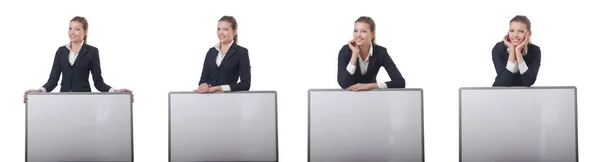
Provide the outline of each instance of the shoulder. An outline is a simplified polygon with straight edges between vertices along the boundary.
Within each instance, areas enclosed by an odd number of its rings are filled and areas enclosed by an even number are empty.
[[[504,49],[504,50],[508,47],[505,46],[503,41],[499,41],[501,42],[497,42],[494,46],[493,49],[495,50],[499,50]]]
[[[374,57],[375,55],[379,56],[376,58],[379,60],[390,60],[391,58],[391,57],[388,52],[387,50],[388,49],[384,47],[376,44],[374,44],[373,47],[373,53]]]
[[[63,46],[61,46],[57,49],[57,53],[61,53],[69,50],[68,49],[64,44]]]
[[[348,44],[344,44],[340,50],[340,52],[343,51],[350,51],[351,50]]]
[[[85,48],[88,48],[90,50],[98,50],[98,48],[94,46],[87,44],[83,44],[84,49]]]
[[[540,47],[532,43],[530,43],[527,48],[528,48],[528,50],[534,53],[541,53],[541,51]]]
[[[348,59],[352,56],[352,52],[348,44],[344,44],[346,45],[343,45],[339,51],[338,58],[339,59]]]
[[[376,44],[374,44],[373,47],[373,52],[376,53],[384,54],[388,54],[387,52],[387,48],[384,47],[380,45]]]
[[[56,50],[55,55],[55,59],[62,55],[70,53],[67,51],[69,51],[67,47],[63,45],[64,46],[61,46]]]
[[[505,46],[503,41],[499,41],[501,42],[497,42],[494,46],[492,50],[492,55],[499,55],[504,53],[508,53],[507,51],[507,47]]]
[[[242,54],[246,54],[247,56],[248,52],[248,49],[245,47],[235,44],[232,46],[235,46],[237,52]]]
[[[214,54],[218,53],[217,49],[214,47],[210,47],[207,52],[207,55],[212,53],[216,53]]]
[[[98,48],[94,46],[86,44],[83,44],[82,48],[86,48],[88,51],[93,53],[94,54],[98,54],[99,52],[98,53]]]
[[[350,54],[352,53],[350,48],[348,44],[344,44],[346,45],[343,45],[339,52],[340,55]]]

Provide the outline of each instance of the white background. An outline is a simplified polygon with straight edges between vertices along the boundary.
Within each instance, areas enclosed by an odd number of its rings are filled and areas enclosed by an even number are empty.
[[[600,130],[600,108],[597,64],[600,12],[594,2],[564,1],[560,3],[541,1],[388,1],[256,1],[186,1],[162,0],[157,2],[91,1],[44,1],[4,0],[0,2],[0,101],[0,161],[24,161],[25,112],[22,97],[24,90],[42,86],[48,78],[55,51],[68,42],[67,29],[71,18],[78,15],[85,16],[90,24],[88,42],[99,48],[104,80],[115,88],[131,88],[135,93],[134,120],[135,160],[142,162],[167,162],[167,100],[169,91],[188,91],[195,88],[199,80],[204,57],[208,49],[217,43],[216,31],[217,21],[222,15],[233,15],[239,21],[239,44],[249,49],[252,69],[252,90],[277,90],[279,107],[279,146],[280,160],[284,162],[307,161],[307,90],[313,88],[338,88],[336,77],[337,56],[340,49],[352,36],[353,23],[361,15],[372,16],[377,24],[377,43],[386,47],[406,80],[408,88],[424,88],[425,97],[425,152],[427,162],[445,162],[458,161],[458,88],[488,86],[494,82],[495,73],[491,58],[491,49],[508,31],[509,19],[518,14],[528,15],[532,23],[532,42],[542,48],[542,64],[535,86],[577,86],[579,115],[579,153],[581,162],[600,162]],[[381,81],[389,80],[384,69],[377,78]]]

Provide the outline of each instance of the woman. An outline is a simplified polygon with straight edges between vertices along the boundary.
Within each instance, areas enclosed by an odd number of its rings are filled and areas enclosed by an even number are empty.
[[[510,22],[510,26],[508,34],[505,36],[503,41],[497,43],[494,47],[492,51],[493,62],[496,70],[497,75],[493,84],[494,87],[506,86],[523,86],[530,87],[535,83],[540,65],[541,59],[541,52],[539,47],[531,43],[530,44],[531,30],[531,24],[529,20],[526,16],[516,15]]]
[[[388,53],[386,48],[375,44],[375,24],[372,18],[364,16],[359,18],[355,21],[353,38],[348,44],[343,46],[339,53],[338,60],[338,73],[337,77],[339,85],[343,88],[352,91],[368,90],[378,88],[405,88],[405,81],[395,64]],[[378,72],[381,67],[384,67],[392,81],[384,82],[377,82],[376,79]]]
[[[88,22],[84,17],[78,17],[78,16],[71,19],[68,33],[70,40],[70,42],[64,46],[59,47],[55,54],[54,61],[49,78],[45,85],[38,89],[31,89],[26,91],[25,94],[32,92],[51,92],[57,85],[59,78],[62,73],[62,78],[60,92],[91,92],[89,81],[89,77],[90,71],[93,76],[94,85],[97,90],[101,92],[132,92],[131,90],[125,89],[115,89],[105,83],[101,74],[99,52],[97,48],[87,44]]]
[[[251,77],[250,63],[247,49],[238,45],[237,32],[237,22],[235,18],[231,16],[224,16],[218,21],[217,34],[219,41],[215,46],[209,49],[206,55],[198,88],[194,90],[194,92],[207,93],[222,91],[247,91],[250,89]],[[238,79],[241,81],[238,83]]]

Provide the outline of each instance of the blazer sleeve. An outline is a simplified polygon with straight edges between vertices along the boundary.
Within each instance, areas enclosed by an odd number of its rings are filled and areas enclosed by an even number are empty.
[[[208,70],[209,65],[208,58],[209,60],[209,55],[211,51],[211,49],[210,48],[206,54],[203,65],[203,67],[200,80],[198,84],[199,85],[200,85],[207,82],[209,78],[209,68]]]
[[[233,84],[229,85],[231,89],[231,91],[247,91],[250,89],[251,81],[251,68],[249,58],[249,54],[247,49],[242,49],[244,50],[239,50],[239,62],[238,71],[240,79],[240,82]]]
[[[531,54],[533,58],[531,62],[527,64],[528,69],[525,73],[521,74],[521,80],[524,86],[530,87],[531,86],[534,84],[537,78],[537,76],[541,63],[541,51],[538,46],[537,48],[531,48],[536,50],[531,50]]]
[[[60,56],[60,47],[56,52],[54,59],[52,68],[50,74],[49,78],[45,84],[43,86],[46,90],[46,92],[50,92],[57,86],[61,73]]]
[[[514,78],[515,74],[509,71],[506,67],[507,62],[503,59],[502,58],[502,54],[505,53],[505,49],[503,44],[499,43],[497,44],[496,44],[492,50],[492,60],[495,67],[496,73],[497,74],[495,78],[495,80],[492,86],[494,87],[507,86],[511,86]]]
[[[353,75],[349,73],[346,69],[348,65],[350,60],[351,54],[350,48],[346,45],[339,51],[337,68],[338,70],[337,75],[337,79],[338,83],[341,88],[345,89],[357,83],[357,82],[358,81],[354,80]]]
[[[396,65],[388,53],[387,50],[383,50],[382,55],[383,53],[382,61],[382,65],[386,70],[391,80],[392,81],[385,82],[389,89],[390,88],[405,88],[405,80],[398,69]]]
[[[97,48],[93,48],[90,50],[91,60],[91,73],[93,76],[94,85],[98,91],[103,92],[108,92],[111,88],[110,86],[105,83],[101,74],[101,70],[99,54],[99,50]]]

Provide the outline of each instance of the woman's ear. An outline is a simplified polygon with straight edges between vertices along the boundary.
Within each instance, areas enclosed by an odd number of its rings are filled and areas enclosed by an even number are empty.
[[[373,33],[371,37],[371,39],[375,38],[376,34],[376,32],[371,32]]]
[[[529,31],[528,34],[528,36],[531,36],[532,35],[532,31]]]

